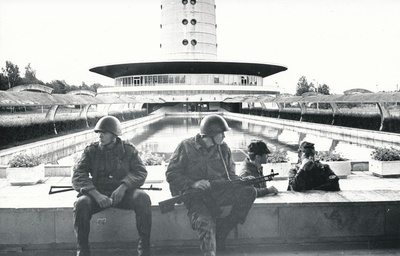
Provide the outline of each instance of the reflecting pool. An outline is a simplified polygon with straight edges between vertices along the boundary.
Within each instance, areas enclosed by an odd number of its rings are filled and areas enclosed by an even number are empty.
[[[266,125],[254,124],[247,121],[242,121],[232,120],[226,117],[227,122],[232,129],[225,133],[226,137],[225,142],[229,145],[232,150],[235,161],[242,161],[245,157],[246,149],[251,140],[260,139],[265,141],[271,150],[283,149],[287,150],[289,158],[293,162],[297,162],[297,149],[300,142],[306,140],[315,143],[315,147],[317,151],[324,151],[333,150],[351,160],[369,161],[373,146],[354,143],[348,138],[341,140],[329,137],[329,133],[325,134],[317,134],[291,127],[282,129]],[[186,138],[192,137],[199,132],[199,125],[201,118],[195,117],[174,117],[176,116],[160,119],[149,124],[125,133],[122,138],[129,140],[136,145],[138,149],[151,151],[155,153],[164,154],[167,160],[181,141]]]

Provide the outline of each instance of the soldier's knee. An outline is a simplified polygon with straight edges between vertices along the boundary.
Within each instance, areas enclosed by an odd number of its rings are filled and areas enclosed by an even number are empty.
[[[88,196],[84,195],[77,198],[77,199],[74,204],[74,209],[86,209],[91,207],[91,205],[92,199]]]
[[[253,199],[255,199],[256,195],[256,189],[252,186],[244,186],[240,191],[243,197]]]
[[[151,206],[151,201],[150,197],[145,191],[141,190],[135,190],[134,194],[133,195],[134,201],[138,203],[139,205],[146,206]]]

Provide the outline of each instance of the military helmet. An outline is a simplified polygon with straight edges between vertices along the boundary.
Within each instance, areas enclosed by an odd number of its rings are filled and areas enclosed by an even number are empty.
[[[266,144],[266,143],[261,140],[256,140],[258,141],[251,141],[251,142],[248,146],[248,153],[250,154],[263,156],[261,155],[265,154],[269,154],[271,153]]]
[[[120,122],[116,117],[112,116],[104,116],[98,121],[94,129],[95,132],[99,132],[100,131],[105,132],[109,132],[119,136],[122,134],[122,131]]]
[[[200,123],[200,134],[203,135],[212,137],[219,133],[224,132],[230,130],[230,128],[224,118],[218,115],[210,115],[203,118]]]

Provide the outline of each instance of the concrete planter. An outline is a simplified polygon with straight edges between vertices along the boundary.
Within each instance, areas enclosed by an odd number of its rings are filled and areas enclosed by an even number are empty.
[[[44,167],[44,171],[45,177],[71,177],[72,175],[73,166],[69,165],[45,165]]]
[[[44,165],[38,165],[40,166],[30,167],[8,167],[6,170],[6,176],[7,180],[10,185],[15,186],[33,185],[38,183],[44,180]]]
[[[286,163],[271,163],[263,164],[263,169],[264,175],[269,175],[272,169],[274,172],[275,173],[279,173],[279,175],[274,177],[274,179],[278,180],[283,179],[287,179],[288,177],[289,170],[292,168],[292,164],[288,162],[284,162]]]
[[[369,171],[374,174],[373,175],[381,177],[400,177],[400,161],[384,161],[370,160],[369,163]]]
[[[330,167],[335,173],[339,178],[347,178],[347,176],[351,174],[351,168],[352,170],[351,161],[333,161],[325,162],[321,161],[321,163],[326,164],[328,164]]]
[[[165,177],[166,165],[164,164],[160,165],[148,166],[145,166],[148,173],[145,183],[161,183],[165,181]]]
[[[5,165],[0,165],[0,179],[5,179],[6,177],[6,169],[9,167]]]

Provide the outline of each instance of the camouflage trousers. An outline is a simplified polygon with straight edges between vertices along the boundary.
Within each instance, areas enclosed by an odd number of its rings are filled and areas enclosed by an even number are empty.
[[[230,188],[211,192],[202,198],[192,200],[185,202],[186,207],[188,211],[188,215],[190,219],[190,223],[192,228],[197,231],[200,242],[200,248],[203,256],[212,256],[216,254],[216,234],[219,230],[216,230],[216,220],[223,211],[219,207],[232,205],[229,215],[224,218],[229,219],[233,226],[244,223],[256,197],[256,190],[251,186],[239,186],[241,187]],[[226,232],[229,233],[230,229]]]

